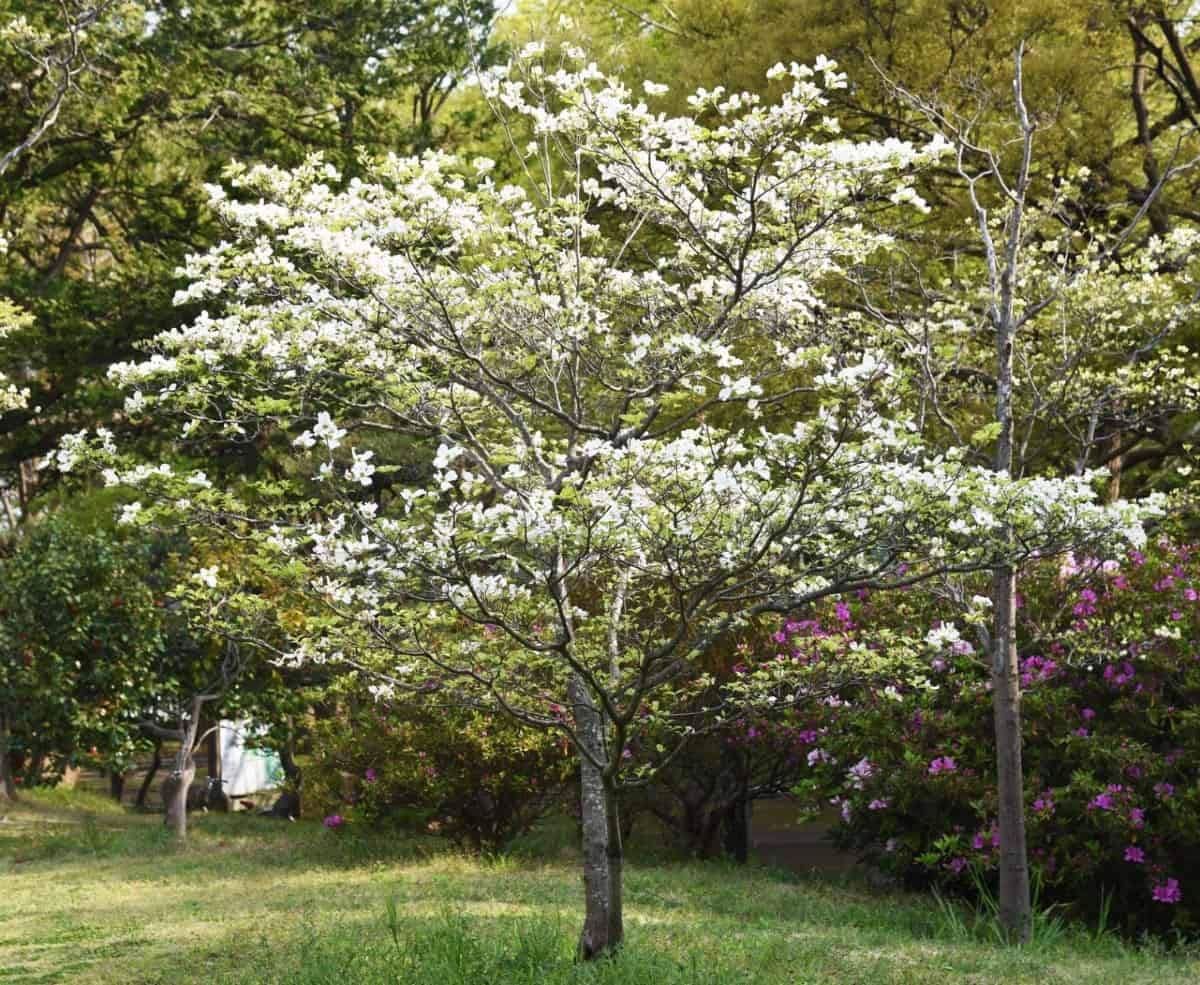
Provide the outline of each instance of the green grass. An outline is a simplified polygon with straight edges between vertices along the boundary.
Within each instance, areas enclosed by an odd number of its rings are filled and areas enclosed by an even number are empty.
[[[1024,949],[999,948],[971,915],[929,899],[890,894],[854,882],[804,879],[766,868],[687,863],[640,856],[628,866],[626,947],[618,959],[579,967],[571,959],[582,906],[578,872],[566,839],[544,831],[504,858],[478,861],[445,851],[439,843],[235,815],[194,817],[190,844],[179,850],[156,818],[123,813],[97,797],[55,791],[28,798],[0,824],[0,983],[168,983],[328,985],[348,984],[605,983],[612,985],[703,985],[728,983],[1038,983],[1133,985],[1200,982],[1200,961],[1195,950],[1139,947],[1044,920],[1037,942]]]

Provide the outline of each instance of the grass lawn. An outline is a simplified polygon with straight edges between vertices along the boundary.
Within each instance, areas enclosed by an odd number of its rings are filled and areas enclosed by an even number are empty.
[[[1125,985],[1200,982],[1200,949],[1143,948],[1046,923],[1034,945],[1020,950],[995,947],[981,930],[930,900],[881,892],[853,882],[805,879],[767,868],[672,862],[634,856],[627,874],[627,946],[618,960],[577,967],[571,957],[581,912],[581,887],[573,854],[553,832],[529,840],[507,857],[482,861],[450,853],[431,840],[408,840],[237,815],[194,817],[189,846],[176,849],[156,817],[129,814],[93,795],[55,791],[28,796],[0,822],[0,984],[48,983],[341,985],[345,983],[599,983],[651,985],[752,982],[759,983],[1075,983]]]

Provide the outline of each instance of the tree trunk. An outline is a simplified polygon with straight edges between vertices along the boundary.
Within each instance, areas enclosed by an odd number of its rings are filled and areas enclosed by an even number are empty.
[[[620,821],[618,797],[615,790],[608,786],[605,791],[605,803],[608,829],[607,834],[607,854],[610,888],[610,903],[607,926],[610,953],[623,944],[623,844]]]
[[[1032,937],[1032,910],[1026,845],[1022,753],[1021,695],[1016,634],[1016,571],[1009,563],[993,568],[992,602],[993,606],[992,670],[991,679],[996,752],[1000,850],[999,917],[1001,931],[1011,943],[1027,943]],[[1013,467],[1013,362],[1015,327],[1010,283],[1005,290],[1006,301],[997,329],[997,368],[996,419],[1000,427],[993,469],[999,474],[1010,475]],[[1002,544],[1013,544],[1013,533],[1010,524],[1002,522],[999,532]],[[1015,278],[1015,249],[1010,255],[1008,273]]]
[[[577,951],[579,960],[588,960],[613,954],[621,945],[623,938],[622,891],[622,860],[616,799],[610,783],[599,765],[607,762],[604,720],[584,682],[577,677],[572,679],[569,690],[580,749],[583,876],[585,896],[585,920]]]
[[[1116,453],[1119,448],[1120,435],[1116,434],[1109,440],[1107,449],[1109,456],[1108,465],[1110,476],[1107,489],[1107,502],[1112,503],[1120,499],[1121,493],[1121,483],[1124,459],[1123,455]]]
[[[38,750],[31,755],[25,770],[25,784],[28,788],[32,788],[41,784],[42,776],[45,764],[45,752],[42,750]]]
[[[153,758],[150,766],[139,788],[135,801],[135,807],[144,808],[147,795],[155,777],[161,765],[161,752],[162,746],[161,742],[156,742],[154,747]]]
[[[1025,943],[1031,938],[1032,914],[1025,831],[1020,678],[1015,633],[1016,609],[1016,578],[1011,566],[995,570],[993,587],[994,617],[994,648],[992,676],[999,812],[1000,861],[999,874],[999,916],[1001,927],[1011,941]]]
[[[279,747],[280,763],[286,781],[298,791],[302,782],[302,771],[295,759],[294,750],[294,744],[289,734],[288,740]]]
[[[115,769],[110,772],[109,780],[110,782],[110,793],[112,797],[117,803],[121,803],[123,799],[126,775],[124,771]]]
[[[993,569],[992,603],[993,615],[992,694],[996,752],[1000,850],[999,917],[1001,930],[1010,942],[1027,943],[1032,934],[1032,912],[1025,832],[1020,678],[1016,637],[1016,571],[1011,565],[1003,564]],[[1005,315],[997,329],[997,421],[1000,425],[994,468],[997,473],[1010,474],[1013,466],[1013,354],[1015,329],[1010,304],[1005,305]],[[1006,522],[1000,529],[1002,543],[1012,544],[1012,529]],[[1015,272],[1015,258],[1009,268]]]
[[[17,791],[12,768],[10,753],[11,738],[9,721],[6,713],[0,710],[0,802],[17,800]]]
[[[741,865],[748,861],[749,842],[750,802],[745,796],[741,796],[728,807],[724,820],[725,832],[725,842],[724,847],[727,854]]]
[[[188,743],[183,743],[180,748],[172,773],[164,782],[162,787],[165,810],[164,823],[171,828],[179,842],[187,839],[187,801],[188,793],[196,771],[195,763]]]

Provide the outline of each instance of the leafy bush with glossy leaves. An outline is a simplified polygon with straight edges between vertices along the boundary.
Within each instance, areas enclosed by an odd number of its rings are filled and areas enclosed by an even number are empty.
[[[124,541],[113,532],[66,515],[52,515],[29,526],[8,557],[0,559],[0,711],[23,770],[24,785],[56,781],[65,765],[83,758],[107,766],[119,764],[138,738],[134,717],[152,684],[148,670],[165,646],[161,603],[148,583],[146,568],[135,544]]]

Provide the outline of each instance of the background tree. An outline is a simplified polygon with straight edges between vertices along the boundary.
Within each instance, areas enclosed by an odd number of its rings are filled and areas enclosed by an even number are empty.
[[[914,94],[956,120],[971,120],[973,143],[993,149],[1007,174],[1015,174],[1020,162],[1019,143],[1011,141],[1011,52],[1024,42],[1025,100],[1040,132],[1033,168],[1036,210],[1053,201],[1065,225],[1117,228],[1145,207],[1147,222],[1139,237],[1193,228],[1197,170],[1181,167],[1200,151],[1191,112],[1193,95],[1188,3],[949,3],[912,0],[902,3],[803,3],[796,0],[730,0],[721,3],[596,0],[579,6],[548,3],[525,6],[507,30],[548,35],[570,44],[585,36],[635,80],[650,75],[675,87],[665,98],[675,109],[695,84],[767,93],[762,74],[776,61],[810,61],[819,54],[835,56],[854,82],[830,97],[844,132],[875,138],[930,139],[938,127],[906,94]],[[1085,467],[1107,467],[1129,492],[1180,487],[1195,464],[1199,422],[1192,403],[1165,402],[1152,412],[1142,403],[1125,409],[1106,399],[1108,417],[1100,419],[1098,431],[1106,436],[1086,448]],[[902,230],[909,262],[924,278],[908,306],[926,304],[931,287],[961,263],[972,270],[983,258],[963,177],[952,167],[926,169],[916,187],[934,209],[926,219]],[[1040,468],[1071,469],[1084,432],[1064,430],[1056,420],[1029,450]],[[1168,344],[1197,344],[1195,318],[1173,321]],[[1060,232],[1035,223],[1038,242],[1060,238]],[[877,269],[872,272],[894,287],[895,272]],[[571,15],[572,27],[558,27],[559,14]]]
[[[28,314],[0,343],[0,368],[29,398],[0,418],[0,474],[15,518],[53,475],[34,468],[65,432],[90,423],[125,429],[119,401],[103,377],[109,363],[129,357],[137,343],[172,325],[176,270],[188,253],[205,249],[222,237],[203,190],[232,158],[295,165],[317,150],[351,174],[360,156],[429,145],[443,138],[434,123],[471,59],[494,57],[488,40],[496,12],[490,0],[445,4],[415,0],[337,0],[310,10],[276,0],[231,4],[221,0],[37,4],[0,2],[0,23],[18,23],[0,42],[0,73],[7,79],[0,108],[0,229],[10,248],[0,263],[7,290]],[[228,466],[244,470],[255,460],[252,443],[230,443]]]
[[[109,765],[135,731],[128,714],[142,696],[148,671],[165,642],[159,609],[134,552],[107,530],[83,528],[76,518],[53,515],[29,530],[0,564],[0,774],[4,796],[15,796],[14,747],[20,751],[23,783],[30,786],[58,776],[64,765],[93,750],[93,758]]]
[[[927,372],[922,407],[928,407],[934,432],[944,427],[961,442],[955,417],[970,416],[982,396],[994,415],[991,425],[976,433],[982,444],[994,439],[992,466],[999,476],[1082,471],[1149,419],[1188,409],[1200,393],[1195,354],[1178,340],[1176,329],[1195,315],[1195,273],[1188,269],[1196,233],[1188,229],[1150,239],[1140,251],[1130,240],[1141,233],[1137,222],[1155,206],[1150,198],[1123,228],[1082,227],[1071,210],[1073,186],[1039,187],[1033,144],[1038,127],[1024,96],[1023,45],[1017,45],[1013,81],[1013,141],[1022,149],[1018,164],[1009,172],[999,151],[976,143],[979,113],[968,119],[897,88],[956,144],[957,169],[975,217],[983,263],[958,262],[936,288],[923,292],[930,307],[916,314],[905,336],[911,351],[960,349],[984,342],[977,358],[943,360],[943,368]],[[1016,636],[1017,570],[1005,562],[993,571],[993,677],[1001,853],[999,914],[1004,931],[1022,942],[1030,937],[1031,919],[1021,765],[1020,674]],[[1188,163],[1161,174],[1160,185],[1192,164]],[[940,305],[952,283],[956,300]]]

